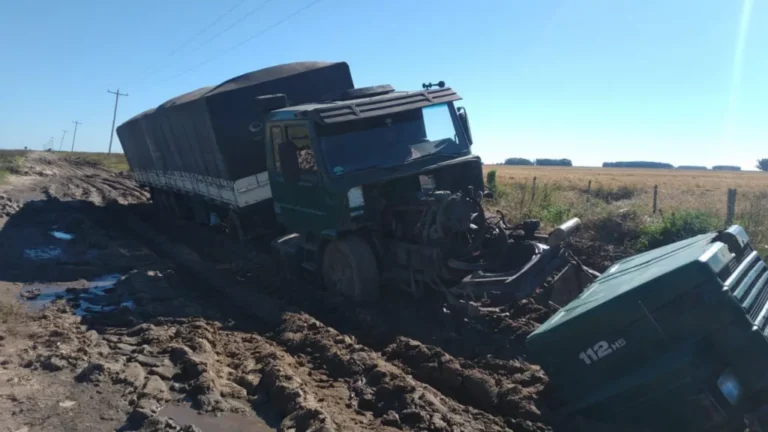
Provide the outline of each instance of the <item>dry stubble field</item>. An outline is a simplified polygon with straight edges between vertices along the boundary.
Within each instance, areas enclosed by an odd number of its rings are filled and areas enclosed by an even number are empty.
[[[578,216],[588,222],[605,219],[615,219],[616,215],[630,211],[641,219],[641,223],[653,223],[676,214],[693,212],[707,218],[716,224],[725,224],[728,188],[737,188],[737,196],[734,222],[741,224],[747,229],[756,247],[768,252],[768,173],[746,171],[742,172],[584,167],[488,166],[483,168],[487,172],[497,170],[496,179],[501,194],[494,207],[501,209],[513,219],[532,217],[541,218],[546,223],[554,224],[568,217]],[[658,185],[658,213],[653,216],[653,188]],[[535,196],[533,192],[534,177],[536,181]],[[591,193],[587,192],[591,180]]]

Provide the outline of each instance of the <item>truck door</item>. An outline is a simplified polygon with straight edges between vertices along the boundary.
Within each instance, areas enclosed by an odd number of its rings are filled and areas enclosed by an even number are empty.
[[[334,200],[323,186],[322,179],[315,159],[311,141],[308,124],[303,121],[288,121],[272,124],[269,131],[272,154],[275,169],[271,183],[277,219],[291,231],[306,235],[311,233],[317,235],[324,229],[334,228],[333,218]],[[283,174],[280,158],[279,147],[283,142],[292,142],[295,147],[299,163],[300,173],[298,182],[288,182]]]

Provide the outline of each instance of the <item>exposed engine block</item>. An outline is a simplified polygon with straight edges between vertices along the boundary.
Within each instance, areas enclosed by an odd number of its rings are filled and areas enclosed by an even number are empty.
[[[383,220],[384,228],[391,238],[409,243],[436,247],[441,249],[446,259],[468,257],[479,252],[487,226],[483,209],[479,200],[464,193],[452,193],[448,191],[434,191],[413,202],[386,208]]]

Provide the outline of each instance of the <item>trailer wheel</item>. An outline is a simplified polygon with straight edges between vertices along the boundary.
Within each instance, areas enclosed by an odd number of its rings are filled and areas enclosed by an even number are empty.
[[[244,243],[246,239],[245,237],[245,233],[243,229],[239,214],[231,209],[225,223],[227,231],[231,238],[235,240],[240,243]]]
[[[374,301],[378,299],[380,290],[380,277],[376,259],[374,254],[368,243],[359,237],[355,236],[349,236],[332,241],[324,250],[322,262],[322,271],[323,281],[327,289],[357,301],[364,302]]]

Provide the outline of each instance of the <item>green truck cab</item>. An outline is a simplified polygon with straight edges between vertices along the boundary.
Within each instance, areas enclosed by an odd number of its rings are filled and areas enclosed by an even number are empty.
[[[348,274],[349,286],[339,290],[359,300],[376,299],[382,277],[398,284],[415,285],[411,280],[426,280],[421,276],[438,277],[430,274],[438,247],[430,248],[422,238],[405,238],[418,228],[419,218],[431,205],[431,200],[424,198],[438,189],[450,195],[474,190],[478,196],[483,192],[482,162],[471,150],[471,138],[466,111],[453,105],[461,98],[451,89],[443,86],[416,91],[396,91],[388,85],[349,90],[326,102],[291,106],[270,112],[265,125],[267,165],[277,221],[291,233],[276,240],[273,245],[294,270],[298,267],[319,273],[327,286],[343,285],[339,274]],[[409,268],[417,270],[418,276],[408,272]],[[457,223],[470,224],[468,219]],[[461,214],[471,219],[471,213]]]
[[[341,96],[342,100],[322,103],[293,106],[271,112],[267,120],[267,164],[278,221],[308,238],[320,238],[323,232],[352,230],[374,222],[375,211],[366,212],[362,186],[420,174],[439,169],[446,164],[471,164],[475,167],[473,183],[482,188],[482,175],[479,157],[471,155],[470,140],[453,102],[460,99],[451,88],[427,91],[396,92],[389,86],[377,86],[352,93],[362,97]]]
[[[745,431],[745,420],[754,418],[765,402],[768,380],[768,270],[757,252],[751,248],[747,234],[739,225],[726,230],[698,236],[628,258],[613,265],[574,300],[560,310],[527,338],[531,359],[541,365],[551,379],[550,407],[564,418],[580,416],[611,424],[643,427],[650,431]]]

